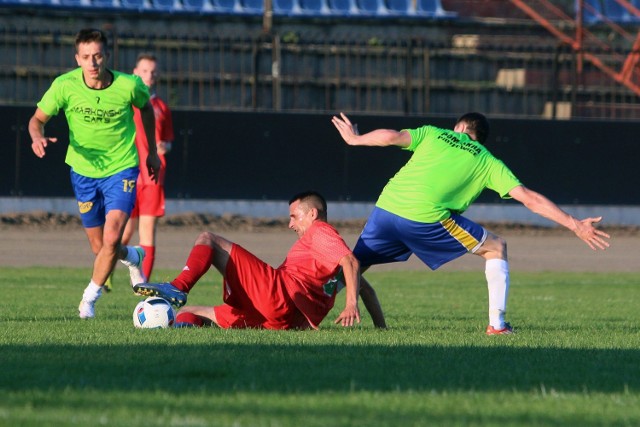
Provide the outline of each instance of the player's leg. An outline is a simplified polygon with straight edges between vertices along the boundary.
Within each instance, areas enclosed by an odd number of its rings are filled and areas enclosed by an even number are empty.
[[[217,325],[217,320],[215,314],[214,308],[209,306],[185,306],[177,313],[175,327],[197,327]]]
[[[103,201],[99,194],[97,180],[92,178],[82,176],[71,170],[70,175],[72,185],[78,205],[81,220],[85,230],[92,251],[96,257],[101,250],[103,245],[104,205]],[[78,307],[80,318],[85,319],[93,318],[95,316],[94,309],[95,303],[102,294],[103,282],[96,282],[92,279],[83,291],[83,295],[80,303]]]
[[[83,293],[83,297],[79,306],[79,314],[81,318],[87,319],[95,317],[94,307],[97,300],[101,295],[106,281],[112,270],[117,259],[119,248],[119,240],[125,223],[127,219],[127,214],[123,212],[114,210],[109,212],[106,216],[106,220],[103,227],[90,227],[85,230],[90,241],[95,241],[99,240],[96,235],[98,231],[102,229],[102,244],[95,257],[91,281]],[[97,247],[94,242],[91,247]]]
[[[261,328],[266,319],[254,310],[247,311],[233,307],[227,304],[223,304],[214,307],[206,306],[187,306],[182,308],[176,316],[176,322],[174,326],[180,328],[189,327],[216,326],[226,329],[233,328],[241,329],[252,328]]]
[[[156,233],[158,217],[146,215],[141,215],[138,221],[139,243],[145,252],[145,256],[142,267],[144,276],[149,280],[152,272],[155,261],[156,245]]]
[[[92,279],[83,292],[82,298],[78,308],[80,318],[85,319],[93,318],[95,314],[94,306],[96,301],[102,294],[104,288],[104,284],[95,283],[93,279]],[[87,236],[93,253],[96,257],[102,247],[103,226],[84,228]]]
[[[131,240],[135,231],[137,228],[138,217],[137,212],[137,205],[138,201],[136,199],[136,204],[130,215],[129,219],[126,224],[121,241],[121,246],[127,246]],[[113,270],[112,270],[103,287],[104,291],[109,292],[113,289],[113,280],[115,269],[115,265]],[[137,281],[143,282],[140,275],[134,273],[135,279]],[[135,267],[135,260],[134,265]]]
[[[103,241],[103,226],[98,226],[96,227],[91,227],[85,228],[85,232],[89,242],[92,252],[96,256],[102,247]]]
[[[233,243],[223,275],[223,306],[215,306],[218,323],[221,327],[257,327],[269,329],[302,329],[310,327],[309,322],[296,306],[293,300],[285,288],[284,280],[273,267],[239,245]],[[219,313],[220,307],[230,307],[224,321],[220,317]]]
[[[128,213],[117,209],[112,209],[106,215],[106,219],[103,231],[102,246],[96,257],[94,264],[92,279],[95,283],[104,284],[111,272],[118,258],[125,257],[127,255],[121,255],[121,237],[128,217]]]
[[[189,292],[198,281],[209,269],[212,264],[219,268],[226,267],[226,260],[228,260],[232,243],[221,237],[208,232],[203,232],[198,237],[195,242],[187,259],[185,266],[177,277],[170,282],[164,283],[143,283],[134,285],[134,291],[141,295],[152,296],[159,296],[164,298],[176,305],[181,306],[185,304]]]
[[[156,235],[158,218],[163,217],[165,213],[165,205],[164,186],[152,183],[143,185],[138,187],[137,205],[139,216],[138,232],[139,234],[139,243],[145,252],[145,258],[143,264],[143,273],[149,281],[155,261],[156,247]]]
[[[135,231],[138,227],[138,217],[131,216],[127,222],[123,234],[121,241],[123,245],[128,245],[132,238]]]
[[[434,224],[408,224],[404,240],[407,244],[422,261],[434,270],[447,263],[467,253],[472,253],[487,258],[486,272],[489,294],[489,326],[486,330],[488,334],[501,333],[510,333],[513,329],[505,322],[506,304],[509,284],[508,267],[506,260],[506,243],[497,237],[490,234],[480,225],[460,215],[454,214],[449,218]]]
[[[100,189],[104,198],[106,217],[105,228],[103,234],[103,249],[105,257],[104,264],[99,265],[98,274],[102,274],[102,270],[112,261],[119,259],[128,267],[132,285],[146,281],[142,273],[141,267],[144,257],[144,251],[139,247],[128,246],[122,245],[122,238],[126,224],[134,207],[136,196],[136,182],[138,174],[138,167],[134,167],[122,171],[112,176],[100,180]],[[107,273],[107,277],[111,273],[113,266]],[[105,248],[108,242],[109,247]]]
[[[486,331],[488,335],[505,334],[513,333],[512,327],[505,320],[507,301],[510,283],[508,259],[507,254],[507,243],[501,238],[491,233],[487,233],[487,236],[483,244],[474,253],[482,257],[486,260],[485,265],[485,274],[487,281],[489,297],[489,325]]]

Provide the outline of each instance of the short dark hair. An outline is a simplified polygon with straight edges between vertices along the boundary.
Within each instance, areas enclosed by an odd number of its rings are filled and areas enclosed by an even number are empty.
[[[150,61],[157,62],[157,59],[156,55],[150,52],[143,52],[138,54],[136,61],[136,66],[138,66],[139,62],[142,60],[148,60]]]
[[[325,198],[321,194],[316,191],[310,190],[295,194],[289,201],[289,205],[293,204],[294,202],[299,201],[308,205],[309,206],[318,210],[318,217],[321,219],[326,221],[327,217],[327,204]]]
[[[475,112],[471,112],[465,114],[459,118],[456,124],[461,123],[461,122],[466,123],[469,130],[475,133],[476,140],[482,144],[485,144],[490,132],[490,128],[489,123],[487,119],[483,114]]]
[[[108,49],[108,41],[107,37],[104,32],[98,29],[90,28],[81,29],[76,35],[75,42],[76,51],[79,44],[94,42],[102,43],[105,51],[109,50]]]

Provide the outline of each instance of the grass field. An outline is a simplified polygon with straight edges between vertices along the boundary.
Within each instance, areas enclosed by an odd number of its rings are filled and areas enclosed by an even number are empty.
[[[125,286],[122,270],[115,290],[98,301],[96,320],[80,321],[75,310],[89,273],[87,269],[1,268],[0,273],[0,363],[0,425],[13,426],[272,426],[640,426],[640,274],[513,273],[508,318],[519,332],[513,336],[485,337],[487,295],[482,273],[444,272],[382,272],[367,274],[379,294],[390,328],[384,331],[375,330],[364,312],[362,325],[348,330],[332,324],[342,306],[344,295],[339,295],[336,307],[319,331],[287,332],[205,329],[137,330],[132,327],[132,310],[139,299]],[[219,278],[210,272],[190,296],[190,303],[211,304],[220,302]],[[156,277],[170,277],[174,272],[158,271]]]

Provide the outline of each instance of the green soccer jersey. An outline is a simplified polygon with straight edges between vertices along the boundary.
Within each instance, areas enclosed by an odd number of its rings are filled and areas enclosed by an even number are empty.
[[[69,128],[69,145],[65,161],[78,174],[93,178],[103,178],[138,165],[138,157],[135,142],[135,128],[132,105],[141,108],[149,101],[149,90],[139,77],[115,71],[107,71],[113,74],[113,83],[105,89],[92,89],[85,84],[81,67],[57,77],[37,105],[46,115],[56,116],[60,109],[64,110]]]
[[[420,128],[407,130],[411,136],[411,145],[405,149],[413,152],[412,157],[386,185],[377,202],[376,206],[409,220],[426,223],[438,222],[449,217],[452,212],[463,213],[485,188],[494,189],[502,198],[507,198],[510,191],[521,183],[501,160],[496,158],[481,144],[473,140],[465,133],[459,133],[431,126],[424,126]]]

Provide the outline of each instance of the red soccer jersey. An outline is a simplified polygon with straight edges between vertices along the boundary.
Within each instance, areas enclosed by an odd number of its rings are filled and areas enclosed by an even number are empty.
[[[336,293],[336,282],[334,278],[340,269],[339,261],[345,256],[351,253],[351,251],[336,230],[326,222],[316,221],[292,247],[282,265],[278,268],[278,272],[296,306],[305,316],[313,327],[317,327],[334,305]]]
[[[170,111],[166,103],[154,94],[151,97],[150,101],[154,110],[156,143],[160,141],[166,141],[170,142],[174,140],[174,133],[172,119]],[[148,154],[148,149],[147,140],[142,121],[139,109],[134,107],[134,119],[136,127],[136,137],[135,141],[138,152],[140,164],[140,173],[138,181],[141,184],[154,184],[150,178],[146,166],[146,161]],[[164,155],[159,155],[162,166],[159,175],[158,184],[163,185],[165,177],[166,161]]]

